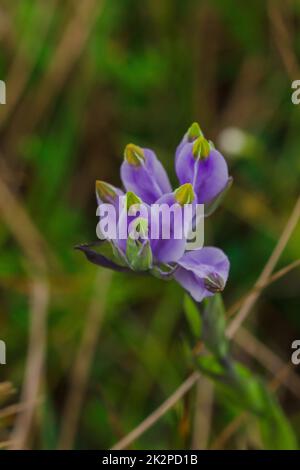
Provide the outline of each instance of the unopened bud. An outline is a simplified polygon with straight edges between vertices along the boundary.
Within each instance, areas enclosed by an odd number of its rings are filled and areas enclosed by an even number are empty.
[[[190,204],[194,201],[195,197],[195,195],[194,190],[192,184],[188,183],[186,183],[178,188],[175,192],[175,198],[178,204],[179,203],[182,207],[186,204]]]
[[[118,197],[118,194],[113,186],[105,182],[98,180],[96,182],[96,192],[98,197],[101,202],[106,203],[110,203]]]
[[[144,150],[140,147],[136,145],[132,144],[128,144],[125,149],[124,154],[125,159],[127,163],[133,166],[139,166],[143,163],[145,159]]]
[[[193,145],[193,156],[197,159],[204,159],[208,157],[211,150],[211,147],[208,141],[202,136],[197,138]]]

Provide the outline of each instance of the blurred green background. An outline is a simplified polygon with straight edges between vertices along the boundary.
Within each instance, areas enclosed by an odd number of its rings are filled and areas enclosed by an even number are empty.
[[[154,148],[177,186],[174,168],[174,150],[188,127],[195,119],[226,157],[235,182],[221,207],[206,223],[206,244],[219,246],[230,256],[231,273],[224,297],[227,308],[250,290],[271,253],[298,197],[300,176],[299,140],[300,108],[291,103],[291,82],[300,77],[297,61],[300,53],[300,2],[224,0],[64,0],[24,0],[20,1],[0,0],[0,78],[7,83],[7,104],[0,106],[0,338],[7,344],[7,365],[0,365],[0,441],[5,448],[15,439],[21,447],[41,449],[68,448],[108,448],[138,424],[180,385],[192,369],[184,352],[187,327],[182,308],[183,290],[173,282],[165,283],[153,278],[112,274],[88,263],[73,247],[78,243],[96,240],[96,208],[94,185],[97,178],[120,186],[119,169],[127,142]],[[292,341],[300,336],[299,270],[294,270],[266,289],[247,322],[247,331],[276,355],[270,359],[272,368],[280,367],[276,361],[290,362]],[[190,448],[195,442],[195,389],[134,443],[132,448],[161,449]],[[211,399],[207,443],[209,447],[234,417],[220,396],[205,385]],[[283,407],[300,439],[300,391],[297,367],[294,376],[296,394],[283,385],[277,392]],[[259,448],[256,433],[244,425],[221,445],[225,448]],[[274,376],[254,356],[246,352],[250,347],[245,339],[233,347],[235,356],[268,380]],[[299,258],[300,230],[299,223],[281,258],[279,268]]]

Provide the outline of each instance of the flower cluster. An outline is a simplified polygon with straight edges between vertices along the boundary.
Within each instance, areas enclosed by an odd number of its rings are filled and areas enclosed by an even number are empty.
[[[180,186],[173,191],[166,171],[152,150],[131,144],[126,145],[121,171],[121,178],[126,192],[102,181],[96,181],[96,194],[98,205],[109,204],[113,206],[117,215],[117,224],[128,235],[122,239],[118,237],[97,243],[97,251],[94,244],[79,245],[77,248],[83,251],[89,260],[96,264],[119,271],[127,271],[148,272],[163,279],[174,279],[186,289],[196,301],[200,302],[204,298],[223,290],[228,277],[229,267],[228,257],[219,249],[212,247],[203,247],[189,252],[186,237],[173,237],[175,221],[171,227],[171,235],[167,240],[161,236],[151,238],[147,219],[131,209],[140,205],[145,207],[176,204],[183,208],[187,205],[204,204],[206,216],[212,212],[231,183],[225,158],[215,148],[212,142],[206,140],[198,124],[194,122],[188,130],[177,148],[175,156],[175,167]],[[130,236],[128,227],[134,222],[140,236],[134,238]],[[120,198],[124,201],[120,206]]]

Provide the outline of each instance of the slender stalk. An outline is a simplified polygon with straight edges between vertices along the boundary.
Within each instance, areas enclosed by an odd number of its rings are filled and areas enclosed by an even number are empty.
[[[195,413],[193,433],[192,444],[192,448],[202,450],[207,449],[207,445],[208,445],[211,427],[211,422],[213,406],[214,390],[214,384],[205,376],[201,375],[197,381],[196,390],[196,396]]]
[[[300,196],[295,205],[291,215],[287,223],[277,244],[265,266],[255,285],[255,290],[246,300],[236,316],[229,325],[226,331],[228,338],[232,338],[241,325],[245,320],[256,302],[260,294],[261,288],[270,276],[289,240],[300,218]]]
[[[44,366],[46,343],[46,323],[49,299],[49,291],[47,282],[41,279],[36,279],[32,284],[30,331],[29,343],[24,380],[21,397],[21,403],[26,405],[17,417],[11,436],[11,449],[22,449],[26,446],[37,403],[44,370]]]
[[[111,450],[122,450],[128,448],[133,442],[147,431],[151,427],[168,411],[190,390],[197,381],[201,375],[197,372],[194,372],[182,383],[170,397],[166,400],[152,413],[144,420],[134,429],[126,436],[113,446]]]
[[[254,287],[246,294],[231,306],[227,311],[227,317],[231,317],[240,309],[243,304],[249,297],[252,293],[256,292],[260,292],[264,289],[284,276],[293,270],[300,266],[300,259],[298,259],[276,272],[271,276],[262,284],[259,286]]]

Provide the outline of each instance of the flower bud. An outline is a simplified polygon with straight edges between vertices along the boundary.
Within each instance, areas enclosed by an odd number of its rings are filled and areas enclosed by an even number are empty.
[[[98,180],[96,182],[96,194],[99,201],[103,203],[110,203],[114,202],[119,195],[115,187],[105,182]]]
[[[124,155],[124,157],[128,164],[137,167],[137,166],[141,166],[142,164],[145,160],[144,150],[140,147],[136,145],[132,144],[128,144],[125,148]]]
[[[174,193],[177,203],[183,206],[186,204],[190,204],[194,201],[195,197],[195,195],[194,190],[192,184],[188,183],[186,183],[178,188]]]
[[[211,147],[208,141],[202,136],[199,136],[195,142],[194,141],[192,152],[195,159],[199,159],[202,160],[208,157],[211,150]]]

